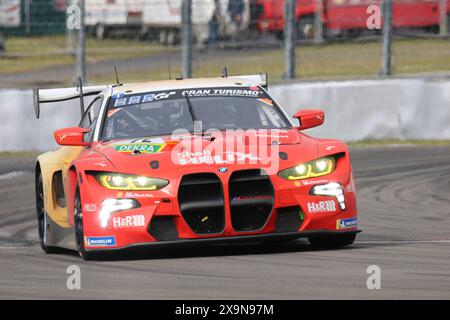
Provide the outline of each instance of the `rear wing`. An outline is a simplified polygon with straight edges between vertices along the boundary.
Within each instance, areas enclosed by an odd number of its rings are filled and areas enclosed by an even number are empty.
[[[227,78],[239,80],[248,82],[252,84],[261,86],[266,89],[268,89],[268,77],[267,73],[262,73],[254,75],[248,75],[232,76],[228,76],[228,72],[227,67],[224,67],[221,72],[221,77],[223,78]]]
[[[267,89],[268,85],[268,78],[267,74],[263,73],[264,74],[251,75],[231,76],[230,76],[227,78],[239,80],[246,81],[253,84],[261,86]]]
[[[90,96],[99,94],[100,92],[109,87],[109,85],[100,85],[98,86],[82,86],[65,88],[45,89],[33,89],[33,99],[35,114],[37,119],[39,119],[40,111],[40,103],[49,103],[66,101],[71,100],[78,98],[82,99],[85,96]],[[84,107],[82,102],[80,102],[82,111],[83,112]]]

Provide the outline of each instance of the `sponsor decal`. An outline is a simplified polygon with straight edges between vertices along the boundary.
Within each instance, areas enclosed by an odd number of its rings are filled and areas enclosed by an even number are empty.
[[[257,200],[261,200],[265,199],[270,200],[273,198],[271,196],[257,195],[255,196],[237,196],[232,199],[237,201],[244,200],[253,200],[253,199]]]
[[[153,194],[149,193],[143,193],[133,192],[129,191],[131,192],[124,192],[126,193],[120,192],[119,192],[116,194],[117,198],[124,198],[122,197],[129,198],[152,198],[153,196]]]
[[[123,109],[121,108],[114,108],[116,109],[112,109],[108,111],[107,116],[108,118],[113,116],[115,114],[121,110]]]
[[[192,153],[188,152],[182,152],[177,154],[178,160],[179,165],[200,164],[205,164],[209,165],[216,164],[232,164],[240,162],[244,162],[248,160],[248,162],[256,162],[261,160],[260,158],[251,154],[247,154],[239,152],[227,152],[220,155],[212,155],[212,152],[208,150],[204,150],[204,151]]]
[[[93,203],[85,203],[83,207],[83,211],[86,212],[96,212],[97,210],[97,204]]]
[[[131,215],[133,216],[119,217],[114,217],[113,220],[113,227],[116,229],[121,228],[140,227],[145,226],[145,216],[143,215]]]
[[[164,148],[165,144],[142,143],[126,143],[124,144],[117,144],[113,146],[114,150],[121,153],[131,153],[137,151],[144,154],[148,154],[161,152]]]
[[[329,151],[333,149],[337,147],[333,145],[330,146],[328,146],[325,148],[328,152]]]
[[[309,213],[318,213],[331,212],[335,212],[336,210],[336,205],[335,201],[331,200],[326,200],[328,201],[313,202],[309,202],[307,205]]]
[[[116,246],[116,240],[115,236],[104,236],[100,237],[86,237],[85,239],[86,245],[91,246]]]
[[[145,103],[162,100],[167,99],[172,96],[176,94],[176,93],[177,92],[173,91],[171,92],[149,93],[139,95],[127,96],[123,96],[115,98],[113,95],[113,99],[115,99],[114,103],[114,107],[120,107],[132,105],[141,103]]]
[[[94,163],[94,165],[101,166],[102,167],[106,167],[106,164],[104,163],[98,162],[100,163]]]
[[[234,87],[223,87],[219,88],[196,88],[184,90],[157,92],[150,92],[130,95],[126,95],[122,93],[112,95],[114,109],[117,108],[133,105],[144,103],[149,103],[169,99],[181,99],[186,95],[190,97],[253,97],[257,98],[265,96],[263,92],[257,87],[238,88]]]
[[[262,98],[257,100],[267,105],[272,106],[273,106],[273,101],[267,98]]]
[[[326,179],[321,179],[317,180],[302,180],[302,184],[305,186],[320,184],[327,184],[329,181]]]
[[[62,134],[58,136],[60,137],[59,138],[60,142],[64,142],[62,141],[66,139],[64,138],[67,138],[67,135],[66,134]]]
[[[357,217],[352,217],[354,218],[338,219],[336,221],[336,228],[337,230],[344,229],[352,228],[356,228],[358,223],[357,222]]]
[[[181,96],[187,95],[191,97],[200,97],[221,96],[225,96],[248,97],[258,97],[261,91],[257,90],[245,89],[220,88],[211,89],[199,89],[185,90],[181,92]]]
[[[281,135],[278,133],[286,133],[286,131],[277,131],[279,132],[269,133],[257,133],[253,135],[260,138],[281,139],[288,139],[289,137],[289,136],[285,134],[286,135]]]
[[[159,144],[164,144],[165,142],[166,141],[162,138],[158,137],[156,138],[146,138],[134,139],[127,142],[128,143],[142,143]]]
[[[121,98],[125,96],[125,94],[123,93],[117,93],[113,95],[112,98],[115,99]]]

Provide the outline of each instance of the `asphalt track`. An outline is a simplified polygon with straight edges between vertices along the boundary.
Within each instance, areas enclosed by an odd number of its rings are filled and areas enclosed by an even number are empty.
[[[360,228],[364,230],[352,247],[331,251],[313,251],[305,240],[281,245],[241,245],[206,248],[196,247],[165,251],[160,250],[141,256],[129,256],[107,261],[84,261],[75,254],[45,255],[37,244],[32,172],[33,160],[10,157],[0,157],[0,299],[30,298],[83,299],[130,299],[349,299],[450,299],[450,147],[406,147],[401,147],[351,149],[358,196]],[[68,290],[66,286],[66,268],[71,265],[79,265],[81,272],[81,290]],[[369,290],[366,285],[367,269],[372,264],[381,268],[381,290]]]

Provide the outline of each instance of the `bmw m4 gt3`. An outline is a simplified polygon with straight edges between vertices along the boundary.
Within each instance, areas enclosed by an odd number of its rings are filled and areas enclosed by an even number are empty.
[[[348,147],[338,140],[314,138],[303,133],[307,129],[321,125],[325,121],[322,110],[301,110],[293,116],[299,124],[292,124],[285,113],[268,93],[264,75],[201,79],[172,80],[129,84],[34,90],[34,104],[37,118],[42,104],[80,98],[82,117],[78,126],[57,130],[53,135],[60,149],[42,154],[36,160],[36,201],[39,237],[42,249],[49,254],[61,248],[76,249],[83,258],[89,259],[99,252],[137,249],[150,250],[155,246],[194,244],[211,244],[286,241],[306,237],[314,247],[337,247],[352,244],[358,232],[356,198]],[[84,100],[88,95],[92,99],[85,109]]]

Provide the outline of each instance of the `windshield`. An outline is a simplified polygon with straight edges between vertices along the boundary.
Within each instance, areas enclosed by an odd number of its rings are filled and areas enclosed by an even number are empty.
[[[258,87],[247,87],[237,88],[226,88],[188,89],[127,95],[121,94],[113,95],[108,107],[106,120],[102,134],[102,139],[107,140],[167,135],[178,129],[185,129],[194,132],[194,121],[201,121],[202,131],[214,129],[218,130],[235,129],[277,129],[290,128],[290,124],[281,113],[271,99]]]

